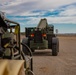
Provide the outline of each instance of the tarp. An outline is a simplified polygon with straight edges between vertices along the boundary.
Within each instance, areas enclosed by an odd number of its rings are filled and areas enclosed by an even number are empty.
[[[0,60],[0,75],[25,75],[24,68],[24,60]]]
[[[46,28],[47,24],[47,19],[43,18],[45,19],[41,19],[37,27],[38,28],[42,29]]]

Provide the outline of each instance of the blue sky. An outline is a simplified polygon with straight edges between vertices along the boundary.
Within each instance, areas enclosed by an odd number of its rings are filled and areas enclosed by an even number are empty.
[[[40,20],[40,19],[45,18],[47,19],[48,23],[49,24],[53,24],[55,29],[58,29],[58,32],[61,33],[76,33],[76,0],[68,0],[70,1],[66,0],[0,0],[0,11],[5,12],[7,17],[12,20],[20,23],[22,33],[24,31],[25,27],[31,27],[35,26],[33,27],[37,26]]]

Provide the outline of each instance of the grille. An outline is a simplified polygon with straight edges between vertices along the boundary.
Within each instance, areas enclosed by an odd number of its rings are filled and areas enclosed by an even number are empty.
[[[42,35],[41,31],[35,31],[34,36],[34,42],[37,43],[42,43]]]

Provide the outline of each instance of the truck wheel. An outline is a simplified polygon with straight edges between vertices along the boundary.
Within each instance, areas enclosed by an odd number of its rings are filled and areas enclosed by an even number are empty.
[[[58,55],[57,46],[58,45],[52,45],[52,56],[57,56]]]
[[[34,71],[29,70],[27,74],[28,75],[36,75],[32,72]]]
[[[59,51],[59,42],[58,38],[54,37],[52,39],[52,54],[53,56],[57,56]]]
[[[57,47],[59,53],[59,39],[57,42]]]
[[[26,47],[22,46],[22,50],[27,56],[29,52],[28,51]],[[28,38],[23,38],[22,41],[22,43],[27,45],[28,43]]]
[[[31,48],[31,51],[34,52],[35,52],[35,50]]]

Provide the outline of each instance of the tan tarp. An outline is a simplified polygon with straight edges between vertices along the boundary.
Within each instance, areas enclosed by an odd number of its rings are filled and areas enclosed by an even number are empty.
[[[0,60],[0,75],[25,75],[24,68],[24,61],[22,60]]]
[[[46,28],[47,24],[47,20],[45,19],[41,19],[37,27],[38,28],[42,29]]]

